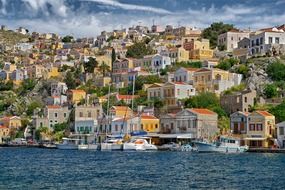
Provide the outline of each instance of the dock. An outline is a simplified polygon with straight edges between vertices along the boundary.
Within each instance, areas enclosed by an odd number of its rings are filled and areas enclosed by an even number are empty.
[[[248,148],[250,149],[246,152],[259,153],[285,153],[285,149],[271,148]]]

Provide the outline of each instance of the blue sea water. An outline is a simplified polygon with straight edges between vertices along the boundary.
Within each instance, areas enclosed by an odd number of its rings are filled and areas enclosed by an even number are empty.
[[[285,154],[260,154],[256,153],[234,154],[203,153],[175,152],[102,152],[67,150],[51,150],[31,148],[0,148],[0,189],[97,189],[164,189],[273,189],[285,189]]]

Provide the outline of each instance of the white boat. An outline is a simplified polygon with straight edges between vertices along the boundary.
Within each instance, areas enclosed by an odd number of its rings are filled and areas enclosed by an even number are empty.
[[[163,144],[161,147],[161,149],[173,151],[176,151],[181,150],[181,146],[178,144],[173,142],[169,142],[171,143]]]
[[[234,138],[228,137],[221,137],[220,140],[214,143],[202,142],[197,141],[195,142],[194,143],[199,153],[200,152],[214,152],[231,153],[238,153],[245,152],[248,150],[248,146],[240,146],[240,140]]]
[[[154,145],[150,143],[145,139],[147,138],[136,138],[134,139],[129,142],[125,142],[123,145],[123,150],[126,151],[153,151],[157,150],[157,147]]]
[[[78,142],[80,139],[63,138],[62,138],[63,142],[60,144],[56,144],[56,146],[58,149],[69,150],[77,150],[78,148]]]
[[[98,145],[96,144],[81,144],[79,145],[78,146],[78,150],[97,150],[98,149]]]
[[[123,144],[121,139],[107,139],[106,141],[100,144],[101,148],[101,151],[116,151],[123,150]]]

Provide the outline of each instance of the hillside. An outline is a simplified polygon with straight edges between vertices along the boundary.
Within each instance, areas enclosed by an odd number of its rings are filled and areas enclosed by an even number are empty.
[[[17,33],[13,31],[0,31],[0,44],[10,45],[14,45],[20,42],[24,42],[28,41],[28,36],[26,35],[22,35],[24,34]]]

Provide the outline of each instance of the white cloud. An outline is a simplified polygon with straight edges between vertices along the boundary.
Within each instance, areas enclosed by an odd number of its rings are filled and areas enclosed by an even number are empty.
[[[1,2],[2,6],[0,10],[1,14],[6,15],[7,14],[6,7],[6,2],[7,4],[6,0],[1,0]]]
[[[167,10],[161,8],[157,8],[149,6],[137,5],[131,4],[121,3],[115,0],[79,0],[82,1],[86,1],[95,2],[100,4],[109,6],[114,7],[120,8],[125,10],[144,11],[156,13],[161,14],[171,14],[171,12]]]

